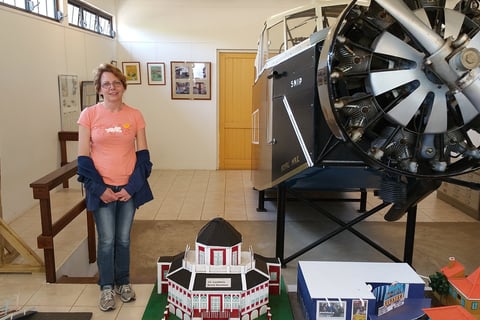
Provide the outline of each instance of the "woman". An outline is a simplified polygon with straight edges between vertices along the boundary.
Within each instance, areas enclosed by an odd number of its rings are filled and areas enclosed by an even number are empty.
[[[78,162],[78,180],[83,183],[86,190],[87,211],[93,211],[98,237],[97,262],[99,274],[100,297],[99,308],[103,311],[115,309],[115,292],[124,303],[135,299],[135,293],[130,284],[129,272],[130,268],[130,232],[136,208],[153,198],[147,179],[150,174],[152,166],[148,150],[144,119],[140,111],[129,106],[123,102],[123,95],[127,87],[126,78],[118,68],[109,64],[102,64],[97,69],[94,81],[97,92],[103,97],[103,101],[82,111],[78,121],[79,127]]]

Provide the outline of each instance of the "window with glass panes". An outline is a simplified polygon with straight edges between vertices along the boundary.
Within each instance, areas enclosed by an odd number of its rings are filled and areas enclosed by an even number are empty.
[[[108,14],[90,6],[80,1],[74,0],[68,0],[68,21],[70,25],[74,26],[93,32],[113,38],[115,34],[113,30],[113,26],[112,24],[113,18]]]
[[[37,0],[33,1],[27,0],[0,0],[0,5],[3,5],[17,9],[30,13],[41,16],[42,16],[59,21],[63,16],[59,11],[58,6],[58,0]]]

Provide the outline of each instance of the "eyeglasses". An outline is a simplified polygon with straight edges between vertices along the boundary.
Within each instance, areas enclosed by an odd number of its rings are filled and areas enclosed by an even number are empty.
[[[118,81],[113,81],[112,83],[108,82],[102,83],[101,86],[103,89],[107,89],[113,86],[113,87],[118,88],[118,87],[123,86],[122,82]]]

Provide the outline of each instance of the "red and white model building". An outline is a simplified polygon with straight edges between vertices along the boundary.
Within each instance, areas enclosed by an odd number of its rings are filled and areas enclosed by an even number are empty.
[[[281,265],[278,258],[267,258],[254,253],[250,247],[248,251],[242,251],[242,236],[232,225],[222,218],[215,218],[206,224],[198,233],[194,251],[188,245],[185,251],[175,256],[160,257],[158,261],[158,292],[162,294],[168,293],[167,303],[168,311],[183,320],[217,319],[248,320],[255,319],[262,315],[267,313],[270,294],[280,294],[281,286]]]

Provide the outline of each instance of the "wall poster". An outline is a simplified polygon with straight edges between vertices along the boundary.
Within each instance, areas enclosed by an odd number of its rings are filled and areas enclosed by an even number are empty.
[[[317,313],[316,320],[346,320],[346,303],[343,301],[317,301]]]

